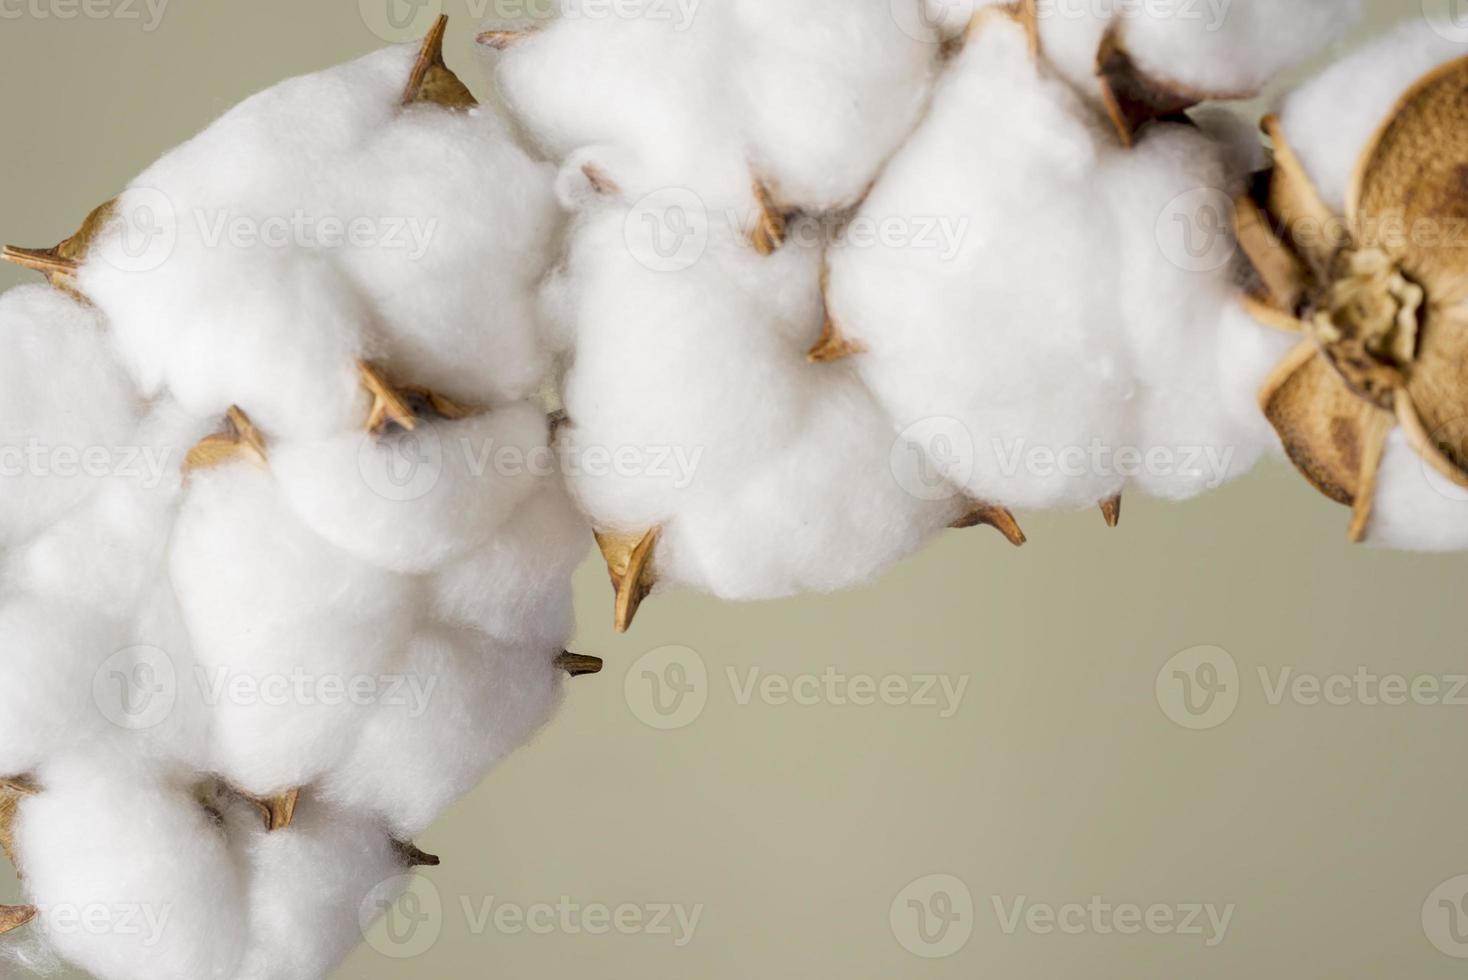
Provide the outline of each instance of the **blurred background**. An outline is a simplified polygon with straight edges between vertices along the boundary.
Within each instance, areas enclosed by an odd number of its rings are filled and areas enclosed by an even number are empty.
[[[866,591],[743,607],[678,594],[650,599],[630,636],[614,635],[605,570],[590,558],[578,577],[579,651],[607,659],[606,672],[574,682],[562,716],[418,842],[443,857],[338,975],[356,980],[420,977],[882,978],[1444,978],[1464,976],[1468,951],[1468,789],[1460,762],[1468,731],[1464,614],[1468,559],[1378,553],[1346,545],[1347,515],[1279,465],[1184,507],[1129,499],[1120,530],[1107,531],[1098,514],[1023,517],[1031,544],[1016,552],[990,531],[955,532]],[[55,242],[161,153],[253,91],[420,33],[440,6],[421,2],[407,27],[386,22],[383,1],[198,0],[0,0],[0,58],[7,148],[0,155],[0,239],[25,245]],[[483,94],[470,39],[485,5],[451,0],[450,62]],[[1423,12],[1415,0],[1371,0],[1373,28]],[[1438,694],[1396,701],[1392,676]],[[8,867],[0,875],[0,902],[19,897]],[[0,288],[29,279],[5,267]]]

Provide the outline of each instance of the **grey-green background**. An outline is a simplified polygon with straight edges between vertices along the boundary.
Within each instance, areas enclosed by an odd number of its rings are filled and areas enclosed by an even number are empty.
[[[1423,905],[1440,884],[1468,871],[1467,706],[1272,704],[1258,670],[1325,677],[1367,669],[1414,678],[1468,673],[1462,629],[1468,561],[1367,551],[1345,544],[1346,516],[1283,467],[1274,467],[1182,507],[1130,499],[1121,530],[1107,532],[1097,514],[1025,517],[1031,544],[1018,552],[987,531],[957,532],[862,592],[743,607],[680,594],[651,600],[630,636],[613,635],[605,571],[590,561],[578,576],[579,650],[607,658],[606,673],[576,682],[558,722],[495,773],[419,843],[446,859],[426,876],[443,910],[417,956],[400,960],[365,945],[339,974],[360,980],[414,977],[929,977],[1450,978],[1468,970],[1429,941]],[[0,155],[0,238],[26,245],[54,242],[152,160],[243,97],[282,78],[351,58],[381,44],[357,4],[340,0],[173,0],[152,29],[144,0],[94,0],[91,17],[66,0],[0,0],[0,56],[6,148]],[[1098,897],[1109,904],[1235,906],[1225,941],[1209,948],[1204,936],[1006,931],[994,900],[1059,906]],[[951,718],[925,705],[781,704],[738,690],[756,667],[766,675],[938,676],[969,685]],[[702,906],[697,931],[684,947],[652,930],[591,936],[556,925],[547,935],[480,918],[487,900],[521,908],[564,901],[577,906]],[[1168,719],[1156,681],[1173,655],[1204,644],[1228,650],[1240,672],[1233,717],[1208,730],[1189,730]],[[685,727],[661,731],[646,724],[646,654],[670,646],[691,649],[708,672],[706,708]],[[950,957],[922,959],[898,940],[909,897],[928,898],[933,874],[957,877],[973,900],[973,915],[949,926]],[[467,68],[474,10],[455,0],[450,62]],[[1372,0],[1375,24],[1421,14],[1415,0]],[[28,278],[5,269],[0,287]],[[0,900],[17,895],[7,875]]]

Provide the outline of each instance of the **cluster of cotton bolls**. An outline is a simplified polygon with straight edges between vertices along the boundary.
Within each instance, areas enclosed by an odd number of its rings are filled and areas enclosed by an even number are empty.
[[[1215,25],[1194,5],[997,4],[940,0],[718,0],[671,18],[668,4],[623,5],[616,16],[574,2],[551,24],[495,24],[483,37],[500,91],[526,132],[561,169],[557,193],[572,217],[566,256],[544,290],[553,345],[564,352],[562,444],[573,494],[595,526],[617,590],[617,624],[622,628],[654,587],[686,587],[733,599],[757,599],[862,584],[948,526],[995,525],[1017,544],[1025,540],[1009,509],[1100,506],[1114,525],[1126,487],[1172,499],[1194,496],[1246,470],[1275,443],[1254,393],[1290,345],[1260,329],[1241,307],[1229,212],[1266,156],[1253,125],[1220,109],[1181,114],[1206,99],[1252,95],[1279,72],[1318,52],[1354,19],[1354,2],[1233,3]]]
[[[409,843],[554,713],[567,675],[597,670],[600,662],[564,653],[572,630],[570,575],[592,541],[554,466],[548,410],[536,397],[550,361],[536,326],[536,290],[555,236],[554,170],[529,158],[497,112],[481,108],[442,61],[442,20],[422,47],[394,48],[257,94],[162,159],[54,250],[7,249],[7,258],[47,274],[52,285],[23,287],[0,299],[0,435],[20,469],[0,480],[0,640],[11,680],[0,694],[0,840],[20,871],[29,906],[0,910],[0,953],[38,970],[64,960],[104,980],[300,980],[325,976],[362,937],[362,916],[394,898],[411,866],[437,862]],[[85,452],[79,476],[56,465],[58,447]]]

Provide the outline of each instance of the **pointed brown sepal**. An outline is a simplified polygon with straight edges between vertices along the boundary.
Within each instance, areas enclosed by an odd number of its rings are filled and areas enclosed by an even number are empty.
[[[423,386],[405,386],[397,392],[410,412],[418,419],[428,415],[441,419],[453,421],[465,419],[477,413],[477,409],[460,403]]]
[[[1119,494],[1100,502],[1099,506],[1107,527],[1114,529],[1118,527],[1121,521],[1123,496]]]
[[[33,249],[6,245],[0,255],[4,261],[47,276],[72,276],[77,270],[78,264],[75,260],[63,258],[56,249]]]
[[[39,913],[37,908],[33,906],[0,906],[0,935],[7,934],[25,926],[34,920]]]
[[[28,777],[20,777],[0,778],[0,794],[15,797],[26,797],[38,795],[40,790],[36,783]]]
[[[866,352],[868,348],[861,343],[846,337],[835,319],[828,315],[825,319],[821,336],[817,344],[808,351],[807,358],[811,363],[828,363]]]
[[[652,565],[653,554],[661,530],[656,528],[641,535],[631,534],[597,533],[596,540],[606,561],[615,593],[614,626],[617,632],[624,633],[629,629],[642,603],[651,592],[656,581]]]
[[[114,213],[116,199],[104,203],[89,214],[78,231],[56,246],[44,250],[6,245],[0,253],[4,261],[46,275],[52,285],[62,287],[74,277],[97,235]]]
[[[564,652],[555,659],[555,666],[573,677],[592,675],[600,673],[604,666],[604,662],[599,658]]]
[[[1273,145],[1274,166],[1266,186],[1255,197],[1269,214],[1277,235],[1300,261],[1307,287],[1318,288],[1329,280],[1336,257],[1349,240],[1347,225],[1325,201],[1293,147],[1278,115],[1268,115],[1260,126]]]
[[[292,824],[299,801],[301,790],[297,788],[271,798],[249,798],[261,810],[267,832],[274,832],[286,829]]]
[[[407,106],[420,103],[428,103],[454,109],[471,108],[478,104],[467,87],[447,66],[443,54],[443,46],[449,19],[444,15],[439,17],[424,39],[402,98],[402,105]]]
[[[505,51],[537,34],[539,29],[533,27],[520,30],[496,30],[481,32],[476,37],[476,43],[500,51]]]
[[[764,183],[756,181],[753,187],[755,198],[759,211],[752,237],[752,243],[761,256],[769,256],[783,246],[787,233],[786,216],[777,206],[769,189]]]
[[[1304,262],[1284,240],[1274,226],[1267,209],[1267,198],[1272,177],[1267,173],[1257,176],[1253,190],[1239,197],[1235,203],[1234,227],[1237,240],[1249,263],[1254,276],[1245,293],[1251,312],[1271,326],[1290,326],[1292,333],[1302,330],[1297,317],[1311,286],[1311,275]]]
[[[1039,27],[1038,0],[1017,0],[1007,4],[994,4],[979,7],[972,16],[958,44],[975,37],[989,24],[1003,19],[1020,24],[1025,30],[1031,54],[1037,61],[1042,53],[1042,48]]]
[[[1308,481],[1323,494],[1355,511],[1352,527],[1352,541],[1365,535],[1378,473],[1387,438],[1395,424],[1395,416],[1355,394],[1313,341],[1299,345],[1268,381],[1261,393],[1261,407],[1280,437],[1288,456]]]
[[[438,856],[427,853],[410,842],[395,840],[391,843],[404,865],[409,868],[424,867],[437,867],[441,865],[441,860]]]
[[[359,368],[362,383],[373,399],[366,426],[368,432],[381,435],[393,424],[408,431],[416,430],[418,423],[417,416],[399,390],[389,383],[379,370],[367,362],[360,362]]]
[[[205,438],[191,448],[185,459],[184,473],[217,467],[238,461],[245,461],[261,466],[269,465],[265,439],[246,414],[235,405],[226,412],[225,424],[222,430]]]
[[[1209,97],[1180,84],[1149,75],[1138,66],[1123,44],[1120,32],[1121,24],[1117,23],[1105,34],[1097,59],[1096,70],[1104,103],[1124,147],[1134,146],[1140,132],[1149,123],[1178,117]]]
[[[1017,547],[1025,545],[1027,539],[1012,512],[1007,508],[975,502],[965,515],[950,526],[954,529],[967,529],[983,525],[995,528],[1012,544]]]

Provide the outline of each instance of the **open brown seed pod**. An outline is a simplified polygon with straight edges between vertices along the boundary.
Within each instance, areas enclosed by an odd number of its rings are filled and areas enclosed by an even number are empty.
[[[1378,476],[1389,434],[1400,426],[1415,452],[1445,478],[1468,488],[1468,453],[1437,435],[1468,414],[1468,257],[1443,229],[1463,227],[1468,218],[1468,130],[1464,129],[1462,107],[1468,99],[1467,57],[1438,68],[1411,88],[1368,144],[1359,161],[1343,215],[1335,215],[1309,179],[1275,118],[1264,122],[1276,145],[1276,165],[1268,180],[1237,202],[1236,225],[1256,276],[1247,304],[1265,324],[1299,332],[1303,342],[1264,387],[1260,402],[1294,463],[1315,487],[1354,510],[1350,539],[1361,542],[1367,535]]]

